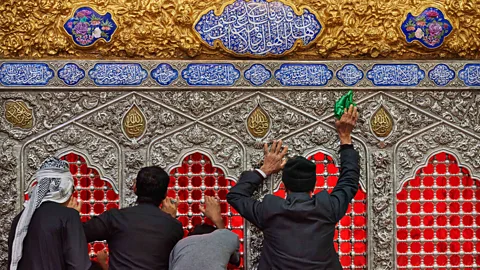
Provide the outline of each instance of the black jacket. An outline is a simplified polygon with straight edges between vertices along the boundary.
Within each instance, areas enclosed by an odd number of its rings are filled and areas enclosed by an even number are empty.
[[[244,172],[237,183],[230,191],[227,196],[227,201],[245,218],[263,231],[264,236],[263,247],[258,270],[283,269],[289,270],[294,269],[311,270],[329,269],[342,270],[333,242],[336,223],[345,215],[349,204],[358,190],[359,176],[359,154],[351,145],[345,145],[340,148],[341,163],[340,176],[336,186],[330,194],[325,190],[318,193],[311,197],[306,193],[289,193],[286,199],[271,195],[266,195],[261,202],[250,197],[263,181],[261,174],[254,171]]]
[[[99,216],[92,219],[84,224],[85,234],[88,242],[106,240],[109,246],[109,268],[113,270],[168,270],[169,256],[171,251],[176,244],[183,236],[183,231],[181,223],[152,204],[139,204],[139,205],[118,210],[114,209],[105,212]]]

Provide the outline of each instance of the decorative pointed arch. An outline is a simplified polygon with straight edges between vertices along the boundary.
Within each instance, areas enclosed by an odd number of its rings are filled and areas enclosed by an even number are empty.
[[[240,269],[243,268],[244,239],[245,235],[244,230],[244,219],[226,202],[226,196],[230,188],[235,185],[235,181],[227,177],[222,166],[215,164],[214,159],[204,151],[197,150],[189,153],[182,156],[179,163],[168,168],[167,170],[170,176],[170,183],[168,189],[168,196],[179,200],[179,204],[177,212],[178,219],[182,224],[185,236],[195,225],[201,224],[204,222],[212,225],[213,223],[200,212],[200,207],[204,202],[204,195],[219,197],[220,201],[222,215],[226,228],[231,230],[239,236],[241,242],[240,247],[242,258]],[[230,267],[228,269],[238,269]]]
[[[460,165],[456,155],[446,152],[437,152],[429,156],[426,164],[418,168],[414,177],[403,183],[396,195],[396,239],[397,269],[426,268],[465,269],[476,269],[480,263],[479,246],[476,240],[480,232],[478,228],[480,221],[480,180],[472,178],[470,170],[464,165]]]
[[[334,245],[339,255],[341,264],[344,269],[367,269],[367,226],[368,222],[367,217],[367,194],[360,185],[359,190],[349,206],[346,214],[339,222],[336,226]],[[326,190],[330,193],[333,189],[338,181],[339,173],[338,161],[329,153],[322,151],[308,154],[307,158],[315,162],[317,179],[314,192]],[[287,194],[283,183],[280,183],[274,191],[274,195],[285,198]]]

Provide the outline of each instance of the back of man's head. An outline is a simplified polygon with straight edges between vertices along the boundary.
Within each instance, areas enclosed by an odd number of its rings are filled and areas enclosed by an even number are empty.
[[[170,179],[169,175],[161,168],[157,166],[149,166],[141,169],[138,174],[136,180],[136,190],[135,192],[138,197],[137,200],[138,203],[151,203],[157,206],[165,199],[168,186]]]
[[[309,192],[313,191],[315,186],[316,180],[316,165],[311,161],[301,156],[297,156],[293,158],[288,160],[283,170],[282,180],[285,186],[285,188],[291,192]]]
[[[206,224],[199,224],[201,225],[197,225],[189,232],[188,236],[197,235],[199,235],[211,233],[217,229],[214,226]]]

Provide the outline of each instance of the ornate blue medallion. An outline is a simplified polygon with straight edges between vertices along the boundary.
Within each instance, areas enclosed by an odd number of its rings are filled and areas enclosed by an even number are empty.
[[[159,84],[164,86],[168,85],[174,81],[178,76],[178,71],[175,69],[169,64],[159,64],[155,69],[151,71],[151,77],[156,80]]]
[[[455,78],[455,72],[446,65],[444,64],[438,64],[432,69],[427,73],[429,77],[436,85],[440,86],[444,86],[448,84],[449,82]]]
[[[47,85],[50,80],[55,76],[54,71],[45,63],[5,63],[0,66],[0,83],[6,86],[43,86]]]
[[[270,70],[266,69],[264,65],[260,64],[255,64],[245,71],[244,76],[252,85],[259,86],[265,83],[271,77],[271,73]]]
[[[97,64],[88,72],[89,76],[93,81],[96,85],[103,86],[124,86],[139,85],[148,77],[148,73],[140,64],[128,63],[103,63],[101,64]]]
[[[306,7],[300,12],[296,12],[295,8],[278,1],[254,0],[247,1],[243,0],[234,0],[228,4],[219,12],[215,13],[213,8],[209,9],[201,15],[194,24],[194,29],[198,36],[209,46],[213,48],[219,43],[226,51],[234,54],[248,56],[248,55],[259,56],[275,55],[278,56],[283,55],[293,50],[300,42],[305,46],[310,45],[319,35],[322,29],[322,26],[317,16],[313,11]]]
[[[463,69],[460,70],[458,75],[461,80],[468,86],[480,86],[480,64],[466,64]]]
[[[240,77],[240,71],[231,64],[189,64],[182,72],[182,76],[185,81],[190,85],[197,86],[230,86],[234,84]]]
[[[275,71],[275,77],[282,85],[287,86],[323,86],[327,84],[329,80],[331,80],[333,76],[333,72],[324,64],[282,64],[279,69]]]
[[[107,42],[109,42],[117,28],[117,26],[109,12],[102,16],[90,7],[81,7],[75,11],[74,15],[64,24],[64,28],[68,34],[72,36],[73,41],[79,46],[86,47],[93,45],[98,39],[103,39]]]
[[[428,48],[436,48],[442,45],[444,38],[450,34],[453,28],[450,22],[445,18],[443,13],[438,8],[430,7],[423,11],[419,16],[413,16],[410,12],[407,16],[406,20],[402,23],[401,29],[409,43],[416,40]]]
[[[415,64],[375,64],[367,73],[367,78],[376,86],[415,86],[419,84],[419,82],[425,78],[425,71],[419,68],[419,66]]]
[[[338,71],[337,72],[337,77],[341,82],[347,86],[353,86],[363,79],[364,75],[362,71],[358,69],[356,65],[351,64],[347,64],[342,67],[343,68]]]
[[[68,63],[58,71],[58,77],[66,84],[70,86],[76,85],[77,83],[85,77],[85,71],[78,66],[77,64],[69,63]]]

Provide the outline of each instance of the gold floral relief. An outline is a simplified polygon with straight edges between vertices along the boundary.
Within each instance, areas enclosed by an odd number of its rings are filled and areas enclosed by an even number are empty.
[[[201,1],[197,0],[93,0],[85,1],[63,0],[2,0],[0,4],[0,58],[81,58],[86,59],[105,58],[116,59],[120,58],[191,59],[234,59],[235,57],[219,48],[213,49],[203,44],[193,31],[192,25],[202,12],[211,8],[220,9],[224,1],[220,0]],[[374,0],[291,0],[287,2],[296,7],[306,6],[318,14],[324,30],[312,46],[305,48],[299,47],[281,59],[356,59],[363,58],[412,59],[457,58],[480,59],[480,5],[474,0],[421,1],[417,0]],[[118,29],[110,43],[98,43],[87,49],[82,49],[75,45],[62,28],[75,9],[82,6],[88,6],[103,14],[109,11],[115,19]],[[407,44],[400,28],[408,12],[419,13],[430,5],[439,8],[449,19],[453,26],[453,31],[439,48],[431,50],[417,43]]]

